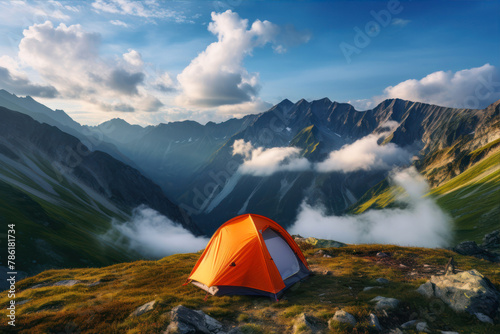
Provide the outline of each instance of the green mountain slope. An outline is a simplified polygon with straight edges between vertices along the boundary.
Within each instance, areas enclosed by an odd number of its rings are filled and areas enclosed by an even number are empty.
[[[440,207],[450,214],[453,219],[454,240],[455,244],[469,239],[480,243],[484,235],[498,229],[500,213],[500,151],[498,147],[498,139],[480,148],[468,153],[467,161],[474,157],[483,156],[481,160],[450,180],[431,190],[429,195],[435,198]],[[361,213],[369,209],[378,209],[398,205],[395,201],[398,194],[402,193],[402,189],[389,185],[388,181],[384,181],[370,190],[349,210],[353,213]]]

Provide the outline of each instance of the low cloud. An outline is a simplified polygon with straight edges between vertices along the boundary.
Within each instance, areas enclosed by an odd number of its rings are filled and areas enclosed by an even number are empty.
[[[251,142],[246,142],[242,139],[234,141],[233,146],[233,155],[240,155],[244,157],[244,161],[238,170],[241,174],[247,174],[257,176],[268,176],[280,171],[300,171],[311,170],[311,164],[306,158],[300,157],[300,149],[295,147],[289,147],[263,148],[262,147],[254,148]]]
[[[379,144],[390,132],[384,132],[379,134],[370,134],[350,144],[344,145],[341,149],[331,152],[325,161],[313,163],[308,161],[308,159],[300,156],[301,149],[296,147],[278,147],[272,148],[254,147],[251,142],[247,142],[242,139],[233,142],[233,155],[240,155],[245,159],[239,169],[239,173],[257,176],[267,176],[280,171],[316,171],[321,173],[338,172],[348,173],[360,170],[390,170],[397,166],[408,164],[413,156],[410,152],[393,143]],[[381,127],[385,130],[397,128],[398,122],[388,122]]]
[[[112,222],[112,229],[103,237],[107,240],[112,240],[121,246],[125,246],[147,257],[158,258],[177,253],[182,253],[195,252],[204,249],[208,243],[209,239],[202,237],[196,237],[190,232],[161,214],[154,210],[145,206],[140,206],[134,210],[130,221],[123,223],[115,221]]]
[[[293,234],[299,234],[306,237],[310,236],[319,238],[337,240],[342,242],[358,244],[369,243],[395,244],[405,246],[438,247],[444,247],[448,245],[452,234],[450,217],[439,208],[432,198],[423,196],[428,192],[428,187],[424,178],[417,171],[413,167],[395,172],[391,176],[390,180],[395,185],[404,189],[404,193],[398,195],[398,201],[406,205],[406,209],[393,209],[371,210],[358,215],[336,216],[328,216],[322,207],[313,207],[305,203],[301,205],[300,211],[294,224],[288,231]]]
[[[177,102],[181,105],[203,107],[208,108],[235,105],[257,101],[260,88],[258,73],[250,73],[243,67],[243,59],[252,53],[255,48],[270,44],[279,52],[285,52],[288,46],[307,42],[308,37],[292,28],[282,28],[268,21],[255,20],[250,26],[247,19],[243,19],[236,13],[229,10],[222,13],[211,13],[212,22],[208,26],[208,30],[217,37],[217,41],[211,44],[202,52],[177,76],[182,92],[177,98]]]
[[[326,160],[316,164],[316,170],[320,172],[333,172],[335,171],[350,172],[361,170],[367,171],[372,170],[389,170],[396,166],[405,164],[410,161],[412,154],[406,150],[393,143],[387,143],[379,146],[379,142],[389,134],[387,132],[382,134],[371,134],[360,139],[351,144],[345,145],[339,150],[331,152]]]

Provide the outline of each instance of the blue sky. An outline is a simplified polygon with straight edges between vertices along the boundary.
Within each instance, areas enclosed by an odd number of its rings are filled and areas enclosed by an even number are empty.
[[[93,0],[89,1],[54,1],[0,2],[0,87],[20,95],[31,95],[50,107],[63,109],[80,123],[96,124],[114,117],[120,117],[132,123],[149,124],[186,119],[217,121],[263,111],[284,98],[296,101],[302,98],[309,100],[328,97],[332,100],[352,103],[360,110],[372,107],[385,98],[397,97],[456,107],[482,107],[500,98],[500,17],[500,1],[222,1],[167,1]]]

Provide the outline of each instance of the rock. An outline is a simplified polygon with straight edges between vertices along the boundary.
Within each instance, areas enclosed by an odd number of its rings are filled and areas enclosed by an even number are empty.
[[[488,316],[482,313],[478,312],[479,313],[475,313],[475,316],[482,322],[487,323],[494,324],[493,320]]]
[[[396,328],[391,330],[387,333],[390,334],[403,334],[403,330],[402,332],[399,328]]]
[[[325,270],[321,273],[324,275],[332,275],[332,272],[327,270]]]
[[[376,315],[372,313],[369,314],[370,318],[369,323],[370,327],[372,327],[376,329],[378,331],[382,331],[382,327],[381,327],[378,319]]]
[[[243,333],[238,327],[234,327],[236,328],[233,328],[226,333],[228,334],[243,334]],[[223,334],[223,332],[220,332],[220,334]]]
[[[372,287],[374,286],[367,286],[369,287],[364,287],[363,290],[364,292],[369,291],[373,289],[377,289],[381,288],[378,286]]]
[[[316,252],[315,251],[315,255],[321,256],[325,255],[325,251],[321,249],[319,250]]]
[[[328,322],[330,328],[331,330],[333,326],[333,323],[338,322],[343,323],[347,323],[354,327],[355,326],[357,322],[354,316],[350,314],[343,310],[338,310],[334,315]]]
[[[171,321],[164,334],[185,334],[198,333],[203,334],[224,333],[223,327],[221,323],[201,311],[197,311],[187,308],[182,305],[179,305],[171,310]],[[232,329],[232,333],[237,333],[240,331],[236,329]]]
[[[483,243],[481,244],[481,248],[489,250],[493,249],[497,249],[500,248],[500,229],[485,235],[483,239]]]
[[[487,260],[493,262],[499,262],[499,256],[484,249],[478,246],[475,241],[464,241],[453,248],[453,251],[463,255],[473,256],[478,258]]]
[[[441,331],[441,334],[460,334],[458,332],[450,331]]]
[[[475,270],[465,271],[454,275],[436,276],[432,276],[430,280],[418,288],[417,291],[425,296],[430,297],[434,296],[439,298],[457,312],[467,312],[471,314],[482,313],[494,319],[500,304],[500,294],[489,280]]]
[[[377,302],[376,306],[375,307],[376,310],[388,310],[396,308],[399,304],[399,300],[398,300],[394,298],[390,298],[379,296],[378,296],[370,300]]]
[[[416,291],[428,298],[432,298],[430,297],[434,296],[434,285],[429,281],[427,281],[427,282],[419,286],[419,287]]]
[[[407,322],[406,322],[400,326],[402,327],[400,328],[407,329],[415,326],[418,321],[419,320],[411,320]]]
[[[293,332],[294,334],[301,333],[319,333],[324,328],[321,324],[321,320],[315,317],[309,315],[305,313],[302,313],[295,319],[293,327]]]
[[[390,257],[391,255],[389,253],[383,252],[378,252],[376,255],[377,257],[382,258]]]
[[[134,316],[137,317],[143,314],[152,310],[153,310],[154,307],[156,303],[156,301],[151,301],[139,307],[130,314],[130,316]]]
[[[17,302],[16,303],[17,306],[19,306],[29,302],[30,301],[32,300],[30,299],[27,299]]]
[[[327,254],[323,255],[324,258],[332,258],[332,256]]]
[[[307,243],[315,247],[316,248],[336,248],[348,246],[344,243],[332,240],[323,239],[319,239],[312,237],[304,238],[300,236],[295,236],[294,239],[297,242],[302,242]]]
[[[81,283],[81,281],[77,280],[61,280],[63,281],[59,281],[51,285],[54,286],[65,286],[70,287],[75,285],[79,283]]]
[[[418,322],[415,327],[416,327],[417,332],[430,332],[429,328],[428,327],[426,322]]]
[[[387,284],[391,282],[387,279],[383,278],[377,278],[376,281],[381,284]]]

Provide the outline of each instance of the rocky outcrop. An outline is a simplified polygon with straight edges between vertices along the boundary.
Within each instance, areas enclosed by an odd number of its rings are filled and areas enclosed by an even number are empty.
[[[183,306],[184,305],[179,305],[171,310],[171,321],[164,334],[190,334],[194,333],[205,334],[220,334],[227,333],[224,329],[222,324],[213,318],[207,315],[203,312],[199,310],[193,310]]]
[[[432,276],[430,280],[420,286],[416,291],[427,297],[435,297],[439,298],[457,312],[467,312],[471,314],[482,313],[492,318],[494,318],[500,305],[500,295],[491,282],[476,270],[475,269],[453,275],[437,276]]]
[[[476,241],[464,241],[453,248],[453,252],[454,251],[462,255],[473,256],[478,258],[487,260],[493,262],[500,262],[500,256],[496,254],[489,251],[482,246],[477,245]]]
[[[489,251],[494,250],[500,250],[500,229],[485,235],[483,239],[483,243],[481,244],[481,248],[482,248]]]

